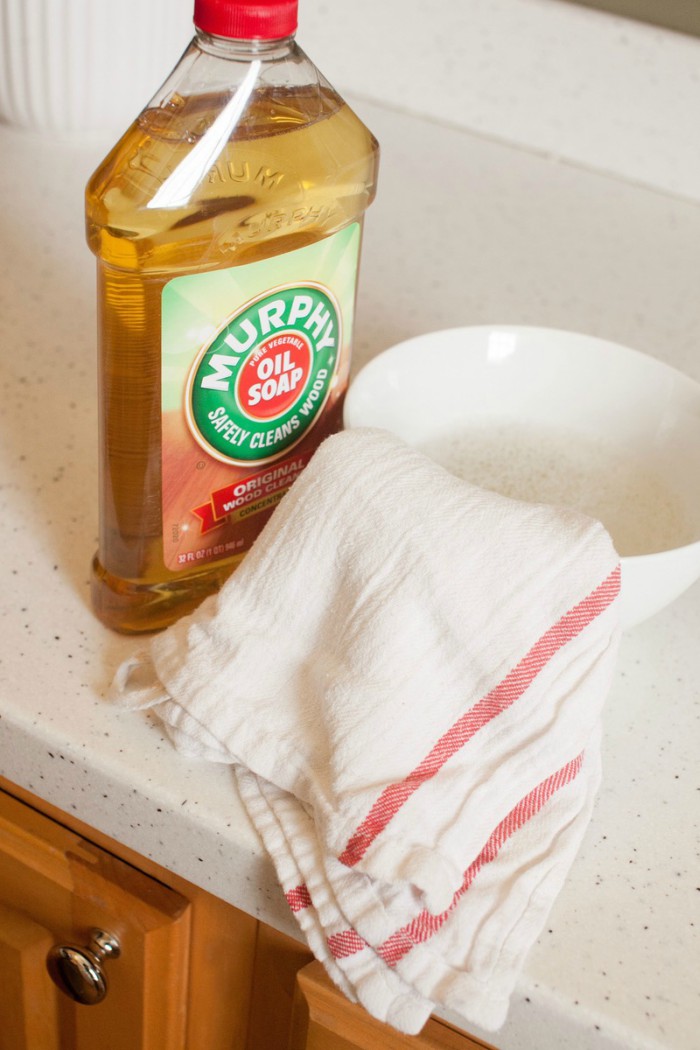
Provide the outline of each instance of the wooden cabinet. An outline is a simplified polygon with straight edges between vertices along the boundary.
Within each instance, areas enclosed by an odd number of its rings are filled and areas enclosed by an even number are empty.
[[[54,1023],[74,1033],[73,1044],[80,1049],[95,1045],[103,1031],[110,1031],[113,1050],[144,1046],[172,1050],[183,1045],[187,970],[170,962],[184,958],[191,929],[188,900],[6,795],[0,798],[0,882],[5,907],[0,918],[4,961],[20,997],[8,1006],[14,1015],[2,1022],[0,1039],[9,1049],[24,1045],[32,1049],[32,1028]],[[89,942],[93,926],[117,934],[127,966],[108,962],[109,995],[93,1009],[82,1008],[47,982],[46,967],[35,965],[52,944]],[[39,1004],[49,1003],[48,1018],[34,1016]]]
[[[392,1050],[493,1050],[485,1044],[468,1036],[436,1018],[430,1018],[418,1036],[406,1036],[373,1019],[359,1006],[351,1003],[341,996],[319,963],[314,961],[301,970],[297,975],[290,1039],[288,1050]]]
[[[46,954],[52,945],[51,932],[30,919],[20,911],[0,903],[0,1047],[4,1050],[32,1050],[35,1046],[46,1050],[58,1050],[59,1012],[56,991],[48,976],[45,965]]]
[[[433,1018],[418,1037],[405,1037],[368,1016],[362,1008],[349,1003],[332,984],[306,947],[106,838],[6,782],[0,780],[0,1050],[274,1050],[482,1050],[483,1044]],[[94,927],[118,938],[121,956],[103,963],[108,989],[104,1001],[90,1007],[76,1003],[52,983],[45,964],[49,950],[58,944],[87,945]]]
[[[183,1050],[188,1047],[227,1050],[245,1046],[258,924],[254,919],[191,886],[173,888],[7,794],[0,791],[0,1050]],[[103,963],[109,991],[101,1003],[89,1007],[74,1002],[51,982],[46,967],[47,951],[58,944],[88,945],[92,928],[100,928],[116,936],[122,950],[119,958]]]

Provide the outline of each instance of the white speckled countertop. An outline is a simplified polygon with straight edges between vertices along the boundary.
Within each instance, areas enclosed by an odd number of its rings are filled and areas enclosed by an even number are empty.
[[[103,693],[119,660],[139,643],[110,634],[93,619],[88,606],[87,568],[95,545],[96,442],[93,268],[82,234],[82,185],[108,143],[58,143],[0,126],[0,623],[0,773],[161,864],[281,929],[296,931],[271,869],[236,797],[229,768],[185,764],[150,722],[110,707]],[[435,328],[497,321],[568,327],[617,340],[656,355],[700,379],[700,205],[383,106],[358,102],[357,107],[383,143],[381,193],[368,218],[359,306],[356,366],[397,340]],[[489,1039],[503,1050],[694,1050],[698,1045],[698,702],[700,698],[700,585],[673,606],[626,636],[605,722],[605,780],[587,838],[545,932],[529,958],[504,1030]]]

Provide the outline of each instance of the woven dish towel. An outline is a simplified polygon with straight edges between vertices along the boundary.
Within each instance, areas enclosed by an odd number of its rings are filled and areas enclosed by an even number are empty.
[[[613,675],[618,637],[619,560],[604,527],[573,511],[516,502],[464,483],[384,431],[350,430],[326,440],[280,504],[247,558],[223,588],[119,668],[114,688],[121,704],[155,710],[183,755],[233,764],[239,790],[310,947],[345,994],[403,1032],[416,1033],[437,1004],[490,1031],[503,1024],[515,981],[570,868],[588,823],[599,779],[601,709]]]

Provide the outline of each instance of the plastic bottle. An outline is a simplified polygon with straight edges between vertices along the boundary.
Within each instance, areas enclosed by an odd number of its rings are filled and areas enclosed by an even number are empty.
[[[102,622],[128,634],[163,628],[219,587],[244,556],[281,497],[325,436],[339,429],[348,373],[363,213],[375,195],[378,143],[295,43],[297,0],[195,0],[195,37],[170,77],[91,177],[86,193],[87,240],[97,259],[99,356],[100,482],[100,535],[92,573],[93,606]]]

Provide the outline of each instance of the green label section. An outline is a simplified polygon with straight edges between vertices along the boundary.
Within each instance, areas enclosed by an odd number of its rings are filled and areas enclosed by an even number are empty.
[[[178,413],[201,450],[213,459],[232,466],[266,462],[288,452],[318,420],[327,401],[344,347],[350,344],[360,234],[357,223],[323,240],[286,254],[242,266],[173,278],[162,290],[162,414]]]
[[[328,289],[314,285],[297,285],[276,289],[246,305],[219,331],[212,343],[201,352],[190,373],[186,406],[188,423],[195,439],[213,457],[238,462],[258,461],[284,452],[312,426],[328,397],[342,339],[340,310]]]

